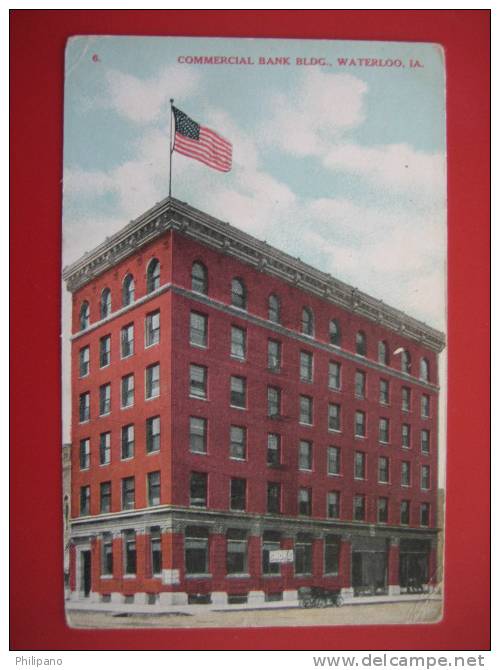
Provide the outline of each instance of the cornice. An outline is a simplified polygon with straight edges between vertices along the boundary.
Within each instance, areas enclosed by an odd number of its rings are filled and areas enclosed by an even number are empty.
[[[347,284],[259,240],[231,225],[173,198],[167,198],[124,227],[121,231],[109,237],[100,245],[63,270],[63,276],[69,291],[74,292],[120,261],[136,252],[144,245],[170,230],[176,231],[223,253],[234,257],[266,274],[271,275],[334,304],[366,318],[438,352],[445,347],[445,335],[439,331]]]

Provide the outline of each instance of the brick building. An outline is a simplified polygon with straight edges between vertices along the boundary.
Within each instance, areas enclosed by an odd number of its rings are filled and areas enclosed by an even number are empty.
[[[341,590],[346,597],[404,592],[434,582],[436,569],[438,421],[438,353],[444,348],[444,336],[426,325],[203,212],[171,198],[161,202],[63,271],[72,299],[72,461],[70,584],[72,600],[163,606],[195,602],[232,603],[296,599],[299,586],[316,585]],[[277,549],[288,549],[289,563],[273,562]]]

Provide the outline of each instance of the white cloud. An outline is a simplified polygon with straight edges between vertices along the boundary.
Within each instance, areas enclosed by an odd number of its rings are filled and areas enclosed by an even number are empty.
[[[269,107],[273,112],[273,117],[260,128],[259,135],[266,143],[277,146],[284,152],[299,156],[312,155],[319,156],[323,154],[325,145],[338,138],[347,130],[353,128],[363,122],[365,114],[363,109],[364,95],[369,87],[362,81],[348,74],[330,74],[317,71],[304,73],[296,90],[292,95],[276,94],[270,101]]]
[[[174,65],[165,67],[156,75],[148,79],[142,79],[110,68],[106,73],[109,95],[108,105],[114,109],[117,113],[130,121],[143,124],[150,123],[158,119],[161,114],[169,115],[168,106],[169,98],[173,98],[177,101],[181,101],[194,93],[200,82],[199,74],[193,69],[183,69],[178,66]]]

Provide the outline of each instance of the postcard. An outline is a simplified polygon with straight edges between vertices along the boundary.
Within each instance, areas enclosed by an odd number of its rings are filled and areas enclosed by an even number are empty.
[[[446,578],[443,568],[446,432],[446,176],[444,51],[438,44],[318,40],[76,36],[67,42],[65,73],[63,213],[63,425],[65,609],[68,623],[75,627],[250,627],[426,623],[440,621]]]

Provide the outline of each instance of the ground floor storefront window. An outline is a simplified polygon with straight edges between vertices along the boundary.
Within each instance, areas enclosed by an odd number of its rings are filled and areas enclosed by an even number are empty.
[[[400,544],[400,585],[402,593],[418,593],[424,591],[429,581],[429,562],[430,542],[427,540],[402,540]]]
[[[360,537],[354,537],[352,544],[352,585],[355,596],[376,595],[382,595],[387,593],[387,560],[388,548],[386,539],[382,538]]]

